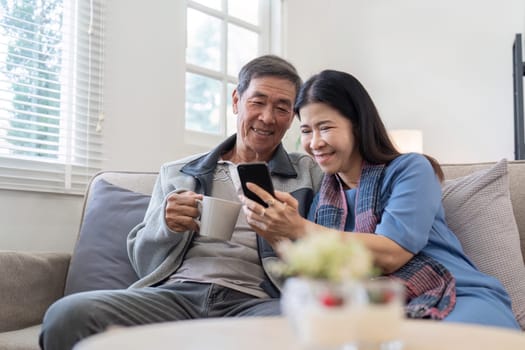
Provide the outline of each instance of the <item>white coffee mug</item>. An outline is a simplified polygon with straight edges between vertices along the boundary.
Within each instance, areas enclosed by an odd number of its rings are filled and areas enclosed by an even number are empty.
[[[202,200],[197,200],[200,216],[197,220],[200,227],[199,235],[206,236],[211,238],[223,240],[230,240],[232,236],[242,204],[241,203],[208,196],[204,196]]]

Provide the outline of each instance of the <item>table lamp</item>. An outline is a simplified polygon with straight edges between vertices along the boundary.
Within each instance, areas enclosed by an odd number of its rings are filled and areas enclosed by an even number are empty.
[[[388,131],[390,139],[394,144],[398,151],[402,153],[407,153],[412,152],[423,153],[423,135],[421,130],[415,129],[395,129]]]

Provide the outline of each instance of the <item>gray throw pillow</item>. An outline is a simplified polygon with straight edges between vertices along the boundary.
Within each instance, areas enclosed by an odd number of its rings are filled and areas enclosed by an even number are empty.
[[[443,203],[446,214],[446,219],[449,226],[459,239],[465,252],[481,271],[495,277],[501,281],[511,297],[513,311],[521,327],[525,331],[525,268],[520,247],[520,239],[510,197],[507,161],[503,159],[491,168],[478,171],[466,176],[446,181],[443,186]]]
[[[86,207],[80,233],[73,254],[69,269],[65,290],[65,295],[85,291],[101,289],[119,289],[126,288],[138,279],[136,274],[130,263],[127,252],[126,243],[127,236],[131,229],[142,221],[149,202],[150,196],[134,192],[114,185],[100,178],[90,189],[90,199]]]

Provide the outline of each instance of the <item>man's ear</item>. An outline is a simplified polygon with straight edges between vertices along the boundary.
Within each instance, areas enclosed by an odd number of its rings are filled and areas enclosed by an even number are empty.
[[[232,105],[233,113],[236,115],[238,112],[238,105],[240,98],[240,97],[237,91],[237,88],[235,88],[232,93]]]

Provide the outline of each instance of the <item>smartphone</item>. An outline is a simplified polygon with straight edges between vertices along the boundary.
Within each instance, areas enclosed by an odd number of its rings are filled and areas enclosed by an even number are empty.
[[[245,196],[257,202],[265,207],[269,207],[263,200],[250,190],[246,187],[246,183],[249,182],[255,183],[273,196],[274,196],[274,189],[272,181],[268,167],[265,162],[255,162],[251,163],[241,163],[237,165],[237,169],[243,192]]]

